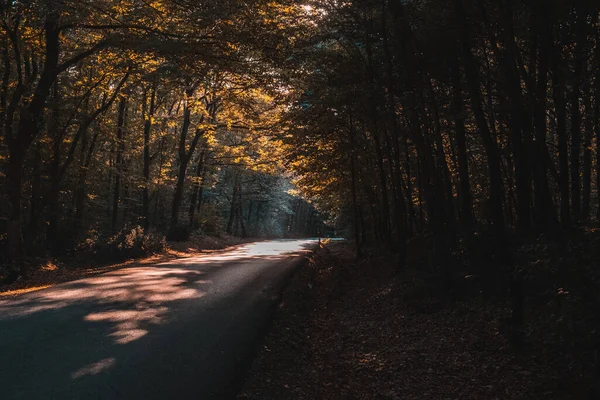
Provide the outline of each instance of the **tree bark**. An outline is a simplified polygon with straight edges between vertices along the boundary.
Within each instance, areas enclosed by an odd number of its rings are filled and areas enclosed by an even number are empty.
[[[470,97],[472,111],[474,115],[478,129],[482,137],[487,158],[490,183],[490,192],[489,201],[491,208],[491,217],[497,237],[504,238],[505,230],[503,207],[503,182],[501,168],[500,154],[496,140],[492,135],[486,119],[482,105],[482,96],[480,91],[477,65],[472,53],[471,36],[469,30],[469,22],[465,12],[462,0],[455,0],[455,10],[459,19],[458,23],[461,36],[462,48],[467,86]]]
[[[198,161],[196,169],[196,179],[193,186],[192,193],[190,201],[189,214],[189,223],[193,230],[197,228],[195,222],[195,216],[198,209],[198,205],[201,200],[200,196],[201,196],[200,190],[203,185],[202,179],[205,165],[205,160],[206,148],[202,147]]]
[[[59,12],[57,8],[49,12],[44,23],[45,45],[45,57],[44,68],[32,97],[26,108],[21,110],[16,136],[12,136],[11,129],[7,133],[6,138],[8,146],[9,158],[7,171],[8,197],[11,207],[7,229],[7,259],[13,259],[22,253],[22,215],[21,210],[23,170],[26,153],[34,139],[39,134],[44,107],[52,86],[58,75],[59,48],[59,35],[58,26]]]
[[[553,230],[558,226],[558,222],[555,207],[549,185],[547,172],[549,168],[548,161],[550,159],[546,142],[547,129],[546,116],[548,83],[549,63],[549,50],[548,41],[544,37],[545,33],[543,17],[537,16],[533,21],[537,25],[538,57],[538,71],[537,82],[533,101],[535,133],[535,139],[533,143],[533,154],[535,159],[534,166],[534,172],[536,224],[542,231]],[[543,5],[536,11],[540,14],[547,12]]]
[[[172,233],[177,228],[179,221],[179,214],[183,197],[185,180],[188,164],[192,157],[199,141],[204,134],[204,130],[199,127],[195,129],[195,133],[188,150],[186,150],[187,136],[191,122],[191,106],[186,103],[184,111],[184,118],[179,138],[178,151],[178,156],[179,166],[173,200],[171,214],[170,228]],[[207,105],[206,110],[211,121],[214,120],[217,110],[217,103],[214,102]],[[195,91],[195,86],[186,91],[186,98],[189,102]],[[205,119],[204,113],[199,121],[200,125]]]
[[[581,73],[585,62],[584,57],[584,51],[586,39],[585,28],[585,18],[581,15],[576,15],[577,20],[575,24],[576,36],[574,68],[572,78],[571,107],[571,202],[572,218],[575,222],[579,221],[581,214],[581,184],[580,177],[581,171],[580,167],[581,145],[581,128],[580,95]],[[579,9],[578,14],[583,11]]]
[[[468,164],[468,158],[466,138],[465,119],[465,113],[461,86],[460,71],[456,61],[453,61],[450,66],[450,73],[452,81],[452,88],[453,92],[452,105],[456,138],[457,156],[458,160],[460,213],[461,225],[468,231],[472,229],[474,225],[473,207],[472,200]]]
[[[120,199],[121,184],[123,169],[123,155],[125,147],[124,138],[125,111],[126,109],[127,99],[122,95],[119,102],[116,135],[115,183],[114,188],[112,206],[112,212],[111,227],[114,232],[118,229],[118,222]]]
[[[362,258],[362,253],[359,228],[359,215],[357,197],[357,192],[356,188],[357,184],[356,169],[356,158],[355,137],[354,126],[350,118],[350,126],[349,130],[350,142],[350,159],[351,181],[351,187],[353,211],[353,229],[355,246],[356,258]]]
[[[144,181],[144,185],[142,189],[142,215],[144,232],[147,232],[150,227],[149,202],[150,170],[151,159],[150,154],[150,137],[155,110],[156,88],[156,84],[153,84],[151,91],[149,108],[148,110],[147,99],[144,98],[143,108],[144,126],[143,136],[144,140],[143,174]]]
[[[555,109],[557,129],[559,160],[559,172],[560,208],[561,226],[566,227],[571,224],[571,217],[569,199],[569,173],[568,150],[568,138],[566,120],[566,102],[564,94],[564,86],[561,68],[559,64],[559,55],[553,45],[552,47],[551,56],[552,82],[553,96]],[[549,29],[548,36],[548,40],[552,40],[552,33]]]

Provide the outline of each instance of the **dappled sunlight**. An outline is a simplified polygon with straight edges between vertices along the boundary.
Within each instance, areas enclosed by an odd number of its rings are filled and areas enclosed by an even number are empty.
[[[164,264],[180,263],[178,264],[196,264],[219,263],[234,261],[241,261],[252,260],[258,258],[273,260],[286,258],[307,250],[308,252],[309,246],[316,244],[318,240],[312,239],[304,239],[300,240],[284,240],[257,242],[241,245],[222,251],[217,251],[200,257],[196,257],[182,260],[170,261]]]
[[[10,297],[33,292],[48,288],[52,286],[53,285],[41,285],[43,286],[38,286],[20,289],[13,290],[0,293],[0,298],[5,297]]]
[[[220,267],[232,265],[236,263],[244,266],[245,262],[258,259],[269,261],[287,258],[307,249],[317,241],[313,240],[279,240],[259,242],[241,245],[224,251],[152,265],[124,268],[101,275],[55,286],[49,290],[40,290],[26,295],[0,299],[0,321],[30,315],[42,311],[55,310],[82,303],[104,306],[110,309],[90,313],[84,316],[84,320],[89,323],[108,322],[112,327],[109,334],[117,344],[129,343],[147,335],[147,329],[141,326],[156,325],[163,323],[169,310],[168,302],[201,298],[206,294],[206,287],[213,283],[206,276]]]
[[[71,374],[71,379],[77,379],[86,376],[92,375],[96,375],[112,367],[115,363],[115,358],[107,358],[102,360],[95,363],[90,364],[82,368]]]
[[[99,304],[135,304],[140,303],[147,304],[188,299],[200,297],[204,294],[197,286],[209,283],[201,277],[203,272],[177,268],[157,268],[149,267],[129,268],[115,271],[105,275],[84,279],[66,284],[55,286],[52,290],[40,291],[22,297],[0,300],[0,320],[15,317],[26,315],[41,311],[57,309],[83,302],[90,301]]]
[[[107,303],[166,302],[201,297],[204,293],[196,286],[209,284],[210,280],[203,279],[205,272],[194,268],[209,264],[217,266],[234,262],[243,262],[255,259],[273,260],[286,258],[305,250],[317,240],[279,240],[252,243],[239,246],[227,251],[218,252],[184,259],[174,260],[150,266],[132,267],[112,271],[103,275],[88,278],[56,286],[52,290],[38,291],[29,295],[0,299],[0,320],[15,317],[22,316],[45,310],[57,309],[85,301],[93,301],[100,304]]]
[[[41,385],[52,386],[56,384],[57,390],[80,390],[86,394],[77,398],[89,398],[88,394],[108,388],[106,382],[116,382],[124,375],[135,376],[149,364],[153,370],[171,369],[162,362],[170,357],[184,364],[185,380],[197,378],[193,369],[200,356],[213,362],[212,351],[221,336],[237,330],[240,313],[251,313],[254,307],[265,307],[276,299],[280,283],[300,260],[299,255],[316,247],[315,240],[278,240],[252,243],[197,256],[154,264],[135,265],[21,295],[0,298],[0,333],[2,338],[0,352],[5,354],[7,366],[33,359],[43,372],[31,373],[43,381]],[[10,367],[7,379],[18,381],[19,372]],[[197,345],[201,355],[193,354]],[[179,379],[176,372],[170,379]],[[245,324],[240,332],[250,328]],[[21,386],[18,390],[31,390]]]
[[[56,271],[59,269],[57,265],[50,261],[48,261],[48,262],[40,267],[40,270],[43,271]]]
[[[121,344],[129,343],[146,335],[148,330],[140,328],[141,324],[160,324],[168,310],[168,307],[146,308],[142,306],[138,306],[139,310],[114,310],[88,314],[84,319],[91,322],[110,322],[115,323],[114,332],[109,335],[114,337],[116,343]]]

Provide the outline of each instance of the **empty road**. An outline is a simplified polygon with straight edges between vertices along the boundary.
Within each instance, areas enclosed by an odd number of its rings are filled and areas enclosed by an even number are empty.
[[[152,265],[125,268],[11,298],[0,298],[0,398],[5,400],[22,399],[224,399],[233,397],[251,361],[257,339],[268,321],[269,315],[291,273],[302,262],[304,255],[316,244],[315,240],[277,240],[247,244],[225,251]]]

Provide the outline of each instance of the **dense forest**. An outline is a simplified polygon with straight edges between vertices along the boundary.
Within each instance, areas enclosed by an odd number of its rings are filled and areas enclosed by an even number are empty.
[[[436,253],[447,253],[459,232],[486,231],[501,248],[511,234],[548,233],[599,217],[600,105],[598,6],[584,1],[393,1],[223,2],[49,1],[7,1],[2,4],[2,83],[0,92],[2,131],[3,236],[8,257],[41,247],[65,248],[131,226],[168,233],[174,240],[197,228],[210,232],[222,230],[239,235],[281,235],[298,227],[292,217],[300,215],[304,233],[316,233],[317,213],[294,194],[300,193],[358,242],[378,242],[403,255],[407,238],[427,231],[435,238]]]
[[[467,267],[484,276],[510,301],[513,343],[520,344],[528,289],[566,293],[566,282],[580,289],[575,302],[597,328],[569,328],[573,338],[585,331],[596,360],[600,359],[597,313],[600,276],[591,257],[579,263],[584,254],[597,254],[596,226],[600,220],[600,3],[586,0],[100,0],[2,0],[0,36],[0,258],[8,271],[29,255],[113,252],[136,245],[145,252],[157,251],[167,240],[184,241],[194,234],[245,237],[276,237],[343,236],[351,243],[357,259],[384,254],[400,273],[422,261],[444,281],[446,291],[456,290],[456,275]],[[416,264],[410,247],[426,249]]]
[[[112,243],[117,246],[128,237],[152,247],[165,233],[169,239],[184,240],[194,231],[210,234],[226,233],[249,237],[317,234],[321,223],[315,208],[300,197],[289,172],[284,171],[282,135],[277,125],[285,108],[288,89],[271,56],[290,41],[277,26],[291,11],[283,6],[259,1],[240,8],[241,2],[218,2],[204,5],[195,2],[59,1],[2,1],[2,81],[0,99],[2,127],[1,221],[2,245],[8,259],[45,251],[58,253]]]

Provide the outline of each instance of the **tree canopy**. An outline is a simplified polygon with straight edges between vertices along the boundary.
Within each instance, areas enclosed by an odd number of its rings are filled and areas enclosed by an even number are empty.
[[[552,232],[599,217],[600,148],[599,6],[582,1],[507,0],[503,1],[282,0],[224,1],[215,2],[110,0],[102,1],[32,0],[2,2],[2,60],[0,97],[3,241],[9,257],[45,247],[63,249],[75,247],[95,232],[110,235],[137,225],[179,239],[194,230],[223,231],[238,235],[318,234],[323,219],[360,245],[376,243],[398,254],[402,266],[407,239],[424,233],[434,237],[436,254],[444,258],[460,236],[480,232],[494,236],[499,254],[510,236]]]

